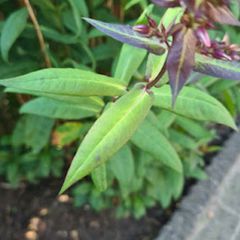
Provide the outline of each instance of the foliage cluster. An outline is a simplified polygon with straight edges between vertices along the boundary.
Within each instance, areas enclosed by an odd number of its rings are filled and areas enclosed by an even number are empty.
[[[10,2],[4,0],[0,2],[3,10],[0,25],[1,36],[0,45],[2,59],[0,63],[1,80],[0,85],[5,86],[1,90],[0,157],[0,174],[14,185],[24,180],[35,182],[43,177],[63,175],[64,161],[67,166],[72,160],[76,146],[81,143],[72,163],[62,190],[66,189],[80,179],[90,174],[92,179],[87,178],[72,189],[76,207],[88,203],[96,210],[112,207],[116,207],[118,217],[132,214],[136,217],[143,216],[147,208],[160,204],[165,208],[181,196],[185,180],[189,178],[205,179],[203,155],[219,148],[214,146],[209,147],[208,143],[217,136],[209,122],[224,124],[235,129],[234,117],[238,114],[240,106],[238,81],[229,81],[228,79],[240,80],[240,64],[231,60],[237,60],[236,45],[231,53],[234,59],[226,59],[226,55],[203,56],[203,50],[197,52],[195,62],[188,56],[175,73],[178,62],[167,64],[170,78],[165,73],[166,67],[165,62],[175,49],[166,50],[166,41],[173,42],[172,46],[182,49],[182,43],[187,41],[190,29],[179,32],[174,24],[185,24],[180,18],[192,11],[192,1],[153,1],[157,4],[166,6],[170,3],[178,7],[166,9],[156,7],[145,0],[131,1],[73,1],[30,0],[45,40],[45,49],[40,49],[36,32],[23,2]],[[214,29],[208,29],[207,33],[201,26],[196,31],[202,42],[197,45],[208,49],[210,38],[220,42],[226,31],[232,41],[237,43],[239,37],[238,28],[224,25]],[[158,37],[148,31],[151,27],[154,32],[161,21],[161,30],[175,27],[170,35],[165,36],[165,41],[159,41]],[[105,33],[119,40],[132,45],[122,45],[89,26],[83,18]],[[237,19],[239,16],[239,4],[236,0],[231,7]],[[52,68],[40,70],[45,67],[42,52],[48,57]],[[130,25],[110,24],[87,18],[91,17],[109,22],[124,22]],[[174,38],[181,36],[180,46],[174,43]],[[172,104],[172,96],[177,97],[174,108]],[[20,106],[21,117],[17,116],[17,110]],[[226,42],[222,42],[224,49],[228,46]],[[193,45],[189,51],[195,52]],[[190,9],[186,2],[191,2]],[[32,99],[29,95],[38,96]],[[187,68],[187,76],[183,69]],[[151,83],[159,87],[154,88]]]

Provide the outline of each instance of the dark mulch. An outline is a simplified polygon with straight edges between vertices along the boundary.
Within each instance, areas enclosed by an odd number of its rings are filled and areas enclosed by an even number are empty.
[[[44,181],[40,185],[23,187],[17,190],[7,189],[5,185],[1,183],[0,190],[0,239],[9,240],[18,240],[27,239],[26,236],[30,239],[37,239],[33,236],[37,234],[39,240],[96,240],[149,240],[154,238],[157,234],[161,226],[165,220],[165,218],[160,209],[151,210],[144,218],[138,221],[130,218],[119,220],[115,219],[112,211],[107,211],[100,213],[94,213],[87,208],[84,209],[74,208],[70,202],[60,202],[57,195],[61,185],[61,181]]]

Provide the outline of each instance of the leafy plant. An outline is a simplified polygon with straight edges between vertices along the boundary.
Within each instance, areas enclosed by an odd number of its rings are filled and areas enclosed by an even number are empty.
[[[155,5],[168,8],[162,17],[161,9],[155,8],[152,4],[147,7],[146,1],[138,1],[139,6],[145,9],[144,13],[131,25],[112,24],[89,18],[89,12],[99,7],[103,1],[93,3],[93,9],[89,10],[85,1],[54,4],[50,1],[31,1],[39,10],[43,24],[50,23],[40,27],[41,32],[48,42],[42,52],[55,68],[45,69],[26,74],[29,64],[15,63],[16,72],[6,72],[0,83],[8,93],[17,93],[20,98],[24,97],[24,103],[19,112],[26,114],[15,129],[22,129],[21,122],[28,126],[19,136],[13,135],[13,145],[17,147],[21,145],[31,148],[34,154],[41,154],[48,142],[54,122],[53,143],[61,148],[80,140],[80,145],[74,157],[61,191],[62,192],[81,179],[90,174],[95,187],[87,180],[72,190],[75,197],[75,204],[79,206],[88,202],[97,210],[115,205],[119,216],[131,214],[141,218],[147,208],[159,203],[165,207],[180,196],[184,185],[184,178],[192,177],[205,180],[206,175],[202,169],[204,164],[203,157],[204,153],[215,150],[206,144],[216,136],[215,130],[210,131],[204,121],[222,124],[237,129],[229,110],[234,116],[239,111],[235,107],[239,97],[239,89],[233,88],[239,83],[228,80],[240,80],[239,47],[231,43],[227,37],[219,42],[215,36],[210,40],[216,23],[238,25],[238,21],[230,11],[230,1],[216,1],[206,0],[200,1],[154,0]],[[32,38],[34,27],[22,20],[18,33],[11,34],[11,41],[7,47],[2,44],[3,60],[11,59],[11,53],[14,49],[13,43],[21,33],[25,41]],[[102,34],[94,29],[89,30],[84,20],[106,34],[124,43],[118,56],[113,62],[112,77],[106,76],[111,71],[105,67],[110,64],[121,47],[109,38],[105,41]],[[31,124],[36,121],[42,121],[36,140],[28,137],[32,131]],[[24,8],[13,13],[3,25],[8,25],[15,21],[19,11],[26,12]],[[30,71],[40,68],[36,64],[38,57],[32,55]],[[136,3],[123,1],[122,6],[130,10]],[[100,44],[91,49],[88,44],[99,40]],[[105,14],[104,19],[111,21],[115,20],[111,14]],[[55,122],[54,119],[71,120],[76,122]],[[218,97],[225,103],[226,107],[209,93]],[[16,48],[14,58],[21,58]],[[38,97],[29,101],[28,94]],[[99,9],[97,16],[106,10]],[[25,46],[20,52],[28,51]],[[96,69],[103,74],[93,73]],[[220,83],[219,78],[227,79]],[[189,83],[195,83],[190,86],[184,86]],[[48,133],[42,134],[41,129]]]

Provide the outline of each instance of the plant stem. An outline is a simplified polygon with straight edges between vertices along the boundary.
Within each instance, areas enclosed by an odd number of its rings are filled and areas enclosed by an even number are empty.
[[[166,71],[166,62],[165,62],[161,70],[158,74],[155,79],[150,82],[146,85],[146,89],[149,89],[156,85],[162,77]]]
[[[23,0],[24,3],[27,9],[32,22],[36,32],[38,40],[40,45],[41,51],[42,52],[46,67],[50,68],[52,65],[47,53],[46,48],[45,41],[42,33],[37,19],[34,13],[34,11],[29,1],[30,0]]]

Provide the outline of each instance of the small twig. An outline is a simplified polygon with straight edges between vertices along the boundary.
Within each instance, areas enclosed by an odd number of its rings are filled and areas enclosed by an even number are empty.
[[[154,80],[153,80],[146,85],[146,89],[149,89],[153,87],[154,85],[155,87],[155,84],[159,82],[159,81],[162,77],[166,71],[166,62],[165,62],[161,70]]]
[[[45,41],[43,36],[37,19],[34,13],[34,11],[29,1],[30,0],[23,0],[24,3],[27,8],[28,12],[35,29],[38,39],[40,46],[44,59],[46,67],[51,67],[51,62],[48,56],[46,49]]]

